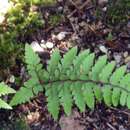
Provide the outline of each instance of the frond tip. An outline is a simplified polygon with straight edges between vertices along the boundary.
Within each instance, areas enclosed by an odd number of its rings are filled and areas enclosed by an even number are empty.
[[[69,51],[61,58],[59,51],[57,50],[53,53],[49,62],[47,69],[43,69],[37,54],[33,52],[30,46],[26,44],[25,52],[25,56],[27,67],[30,77],[29,82],[26,83],[25,86],[20,89],[13,98],[11,102],[12,106],[26,102],[33,98],[39,92],[44,90],[45,94],[47,98],[48,105],[47,106],[49,111],[56,120],[59,114],[60,106],[62,106],[66,114],[69,115],[74,104],[78,107],[81,112],[85,111],[86,106],[90,108],[90,109],[94,109],[95,103],[103,101],[108,106],[112,105],[116,107],[119,105],[126,106],[130,109],[130,104],[129,100],[130,98],[130,73],[126,73],[126,66],[122,66],[116,69],[114,61],[110,62],[107,61],[107,57],[106,55],[98,57],[98,60],[95,59],[95,54],[87,50],[83,51],[77,55],[77,48],[75,47]],[[23,98],[25,92],[29,93]]]

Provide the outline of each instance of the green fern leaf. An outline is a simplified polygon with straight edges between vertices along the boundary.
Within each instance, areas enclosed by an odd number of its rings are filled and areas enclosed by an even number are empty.
[[[30,45],[26,44],[25,47],[25,60],[27,64],[34,66],[38,65],[40,62],[40,58],[38,56],[33,50]]]
[[[122,79],[126,71],[126,66],[121,66],[123,67],[118,68],[112,75],[110,79],[110,82],[115,85],[118,85],[121,79],[121,77]],[[120,96],[120,91],[121,93],[120,88],[113,88],[112,95],[112,102],[115,107],[119,104]]]
[[[35,95],[39,93],[41,91],[43,91],[43,87],[39,82],[39,81],[38,77],[34,77],[36,78],[32,77],[31,79],[24,83],[24,86],[29,89],[32,90],[33,90],[33,92]]]
[[[17,92],[13,89],[9,87],[3,82],[1,82],[0,85],[0,96],[8,94],[12,94]]]
[[[117,69],[116,70],[112,75],[110,78],[110,82],[115,85],[118,85],[119,82],[124,75],[126,71],[126,66],[123,66]]]
[[[5,109],[11,109],[13,108],[4,101],[0,99],[0,108]]]
[[[99,58],[92,69],[92,71],[90,75],[91,75],[91,79],[97,81],[99,80],[99,74],[103,67],[106,65],[107,61],[107,56],[105,55],[106,56],[99,57]]]
[[[130,85],[130,74],[126,74],[122,79],[120,82],[120,86],[121,86],[126,89],[130,90],[129,83]],[[121,91],[120,102],[121,105],[123,106],[127,105],[126,104],[128,93],[125,91]]]
[[[81,74],[88,74],[93,64],[95,55],[93,52],[92,54],[88,55],[84,60],[81,66],[80,65],[80,70]]]
[[[94,94],[96,99],[97,99],[98,102],[101,102],[103,97],[102,92],[102,88],[101,90],[100,86],[94,84],[93,87]]]
[[[80,66],[81,64],[88,55],[89,55],[90,51],[91,50],[87,50],[82,52],[74,59],[73,64],[74,64],[74,68],[76,71],[77,73],[79,69],[80,71]]]
[[[129,110],[130,108],[130,93],[127,98],[127,106]]]
[[[111,106],[112,104],[112,95],[111,97],[112,93],[110,86],[107,85],[103,87],[102,92],[103,90],[103,95],[104,101],[107,106]]]
[[[38,72],[37,71],[38,78],[39,76],[39,81],[43,81],[44,79],[44,82],[48,82],[50,77],[49,78],[49,74],[46,70],[42,69]]]
[[[106,55],[104,56],[99,57],[99,58],[95,64],[93,68],[92,66],[92,72],[90,74],[91,79],[95,81],[99,81],[99,74],[103,67],[106,65],[107,61],[107,56]],[[96,99],[100,102],[101,102],[102,98],[102,93],[100,88],[96,85],[95,86],[94,84],[93,89]]]
[[[128,95],[126,91],[122,91],[121,94],[120,99],[120,103],[123,107],[124,106],[126,105],[127,97]]]
[[[70,89],[71,83],[66,82],[66,84],[65,82],[63,87],[62,85],[62,88],[59,93],[60,101],[63,107],[66,114],[69,115],[71,114],[71,111],[73,103],[71,91]]]
[[[73,62],[73,61],[75,58],[77,54],[77,47],[76,47],[74,48],[73,48],[65,54],[62,60],[61,59],[62,67],[63,70],[61,71],[65,70],[70,67],[70,66]]]
[[[82,86],[81,88],[82,84],[79,82],[76,83],[72,85],[71,86],[71,87],[73,98],[75,102],[75,103],[80,110],[81,112],[85,111],[85,104],[82,92],[82,88],[81,90]]]
[[[60,104],[59,103],[58,91],[57,87],[61,87],[56,84],[51,85],[53,86],[50,85],[46,86],[46,93],[45,93],[47,97],[47,99],[48,105],[47,103],[48,110],[52,115],[55,120],[59,119],[58,118],[59,110],[60,106],[59,108]]]
[[[49,64],[47,68],[47,69],[50,74],[53,75],[55,71],[61,58],[60,54],[58,50],[56,50],[52,55],[50,61],[49,60]],[[53,74],[52,74],[52,73],[53,73]]]
[[[31,98],[34,97],[33,92],[31,89],[23,87],[22,86],[18,92],[17,92],[13,98],[10,103],[11,106],[15,106],[26,102],[30,101]]]
[[[112,63],[108,63],[103,69],[99,75],[99,77],[100,81],[107,82],[108,82],[109,79],[111,74],[112,74],[112,72],[115,67],[115,62],[110,62]]]
[[[86,83],[87,84],[83,85],[82,91],[83,90],[84,99],[87,105],[90,109],[94,109],[95,104],[95,100],[92,86],[94,85],[91,83]]]
[[[91,50],[87,50],[82,52],[73,60],[73,66],[71,67],[71,71],[70,69],[68,75],[72,76],[69,78],[74,79],[78,77],[79,77],[80,73],[80,68],[81,64],[88,55],[89,55],[90,51]]]

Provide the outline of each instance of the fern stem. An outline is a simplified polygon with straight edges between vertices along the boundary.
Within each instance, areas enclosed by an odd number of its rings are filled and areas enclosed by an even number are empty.
[[[110,86],[112,88],[116,88],[123,89],[121,90],[128,92],[126,93],[130,93],[130,91],[128,90],[124,87],[117,85],[115,85],[113,84],[100,81],[89,80],[85,80],[79,79],[74,80],[68,79],[64,79],[66,80],[57,80],[45,82],[39,82],[43,84],[40,85],[44,85],[56,83],[60,83],[61,81],[61,83],[70,82],[75,82],[88,83],[92,83],[97,84],[101,86],[105,86],[103,85]]]

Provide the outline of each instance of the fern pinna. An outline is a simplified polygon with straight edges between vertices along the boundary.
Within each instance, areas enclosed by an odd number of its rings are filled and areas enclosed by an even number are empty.
[[[10,94],[14,94],[16,91],[8,86],[3,82],[1,82],[0,85],[0,97],[3,96]],[[0,108],[5,109],[12,109],[12,107],[8,104],[1,98],[0,99]]]
[[[15,95],[12,100],[10,104],[12,106],[27,102],[31,99],[41,91],[45,92],[47,98],[47,102],[48,110],[56,120],[58,118],[59,110],[61,105],[63,107],[66,114],[69,115],[74,104],[78,107],[81,112],[85,111],[86,105],[91,109],[94,109],[95,103],[97,101],[99,102],[104,101],[107,106],[111,106],[112,105],[116,107],[118,105],[126,106],[130,109],[130,73],[126,73],[126,66],[122,66],[118,68],[115,68],[115,61],[109,62],[107,60],[107,56],[102,56],[97,60],[95,60],[95,54],[87,50],[83,51],[77,55],[77,48],[75,47],[66,53],[63,58],[60,55],[59,51],[57,50],[53,53],[49,62],[47,69],[43,69],[41,62],[40,64],[40,59],[37,54],[34,53],[31,47],[27,44],[25,48],[25,58],[27,65],[28,72],[30,76],[30,78],[24,85]]]

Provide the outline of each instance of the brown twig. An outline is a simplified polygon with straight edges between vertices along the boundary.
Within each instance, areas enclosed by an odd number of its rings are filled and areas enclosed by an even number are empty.
[[[113,127],[110,123],[106,123],[107,126],[113,130],[117,130],[117,129]]]
[[[78,7],[79,12],[80,11],[87,5],[89,5],[87,4],[91,1],[90,0],[86,0],[88,1],[84,2],[82,6]],[[77,8],[73,11],[72,12],[69,16],[68,14],[68,18],[70,18],[73,14],[77,12]]]

